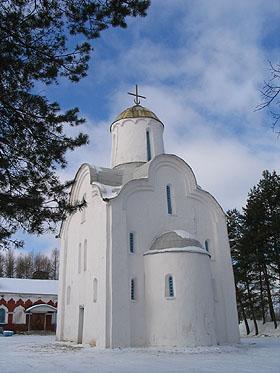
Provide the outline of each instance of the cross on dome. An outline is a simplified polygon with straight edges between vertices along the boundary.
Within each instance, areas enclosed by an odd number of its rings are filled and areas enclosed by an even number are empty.
[[[147,99],[145,98],[147,97],[138,94],[138,86],[136,83],[136,86],[135,93],[128,92],[129,95],[135,96],[134,102],[136,105],[140,105],[140,101],[139,98]]]

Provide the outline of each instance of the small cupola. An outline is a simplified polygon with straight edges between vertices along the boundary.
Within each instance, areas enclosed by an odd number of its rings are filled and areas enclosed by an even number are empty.
[[[122,165],[130,163],[144,163],[149,161],[157,155],[164,153],[163,134],[164,125],[157,116],[157,115],[150,110],[140,105],[139,97],[146,98],[138,94],[138,89],[136,85],[136,94],[128,93],[137,97],[134,101],[135,105],[126,109],[120,113],[112,124],[110,128],[112,136],[112,154],[111,159],[113,168]]]

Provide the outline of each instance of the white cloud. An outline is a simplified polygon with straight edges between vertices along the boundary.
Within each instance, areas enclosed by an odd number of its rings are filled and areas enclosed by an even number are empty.
[[[262,169],[278,168],[277,159],[279,155],[279,146],[275,143],[270,128],[264,127],[264,113],[255,113],[254,110],[260,99],[258,89],[264,75],[266,63],[266,52],[261,45],[264,27],[273,13],[280,7],[276,2],[272,2],[270,8],[262,1],[192,1],[187,6],[185,1],[166,2],[164,13],[161,1],[156,1],[145,24],[148,29],[143,37],[136,26],[132,43],[128,49],[124,41],[114,38],[114,50],[120,50],[113,64],[110,58],[98,67],[98,75],[111,78],[121,75],[123,79],[116,93],[111,96],[107,122],[87,127],[92,142],[90,146],[76,152],[69,158],[71,166],[86,161],[93,163],[109,164],[110,135],[108,131],[109,121],[125,107],[132,104],[126,93],[131,88],[130,81],[136,77],[140,80],[142,92],[148,97],[147,104],[165,123],[165,141],[167,151],[179,154],[193,167],[198,176],[198,181],[220,199],[225,207],[240,207],[246,197],[248,190],[260,178]],[[170,27],[178,33],[173,36],[179,39],[178,46],[165,42],[164,37],[157,41],[152,38],[152,31],[166,20],[166,27],[171,24],[170,12],[173,17],[178,17],[178,22]],[[156,19],[160,14],[163,19]]]
[[[199,185],[210,191],[226,209],[244,205],[248,191],[259,179],[264,169],[275,169],[279,172],[280,147],[268,124],[268,119],[263,112],[253,112],[260,99],[258,90],[267,72],[267,61],[270,51],[274,59],[277,53],[262,41],[269,36],[280,22],[280,1],[244,0],[231,1],[219,0],[208,1],[204,0],[187,1],[183,0],[166,1],[162,6],[162,0],[154,0],[150,11],[145,19],[136,21],[125,32],[129,33],[129,46],[127,40],[117,36],[113,31],[103,35],[99,42],[114,52],[114,57],[100,54],[103,48],[97,49],[95,57],[99,62],[95,67],[93,79],[102,85],[114,85],[113,93],[108,99],[107,121],[96,123],[92,114],[88,114],[88,125],[82,130],[90,135],[91,144],[72,153],[68,156],[69,166],[62,174],[62,178],[71,179],[80,165],[85,162],[106,166],[110,166],[110,150],[111,142],[109,129],[110,123],[117,114],[132,103],[126,92],[131,89],[134,82],[139,84],[142,92],[148,99],[143,103],[155,112],[165,124],[165,142],[167,152],[178,154],[187,161],[196,173]],[[84,89],[91,88],[91,84],[83,84]]]

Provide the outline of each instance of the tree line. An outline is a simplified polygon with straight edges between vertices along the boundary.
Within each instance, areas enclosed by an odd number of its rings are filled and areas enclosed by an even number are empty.
[[[262,320],[263,323],[270,321],[274,322],[274,327],[277,328],[277,322],[280,316],[280,208],[280,176],[274,171],[271,173],[267,170],[262,173],[262,178],[257,185],[252,188],[249,193],[246,205],[241,212],[236,209],[227,211],[228,228],[235,282],[238,312],[240,321],[243,320],[248,334],[250,333],[248,319],[253,320],[255,330],[255,334],[258,334],[258,327],[257,320]]]
[[[50,257],[41,253],[22,253],[18,255],[15,255],[15,251],[11,249],[4,251],[0,252],[0,277],[16,278],[31,279],[48,279],[57,280],[59,272],[59,252],[56,248],[51,251]]]

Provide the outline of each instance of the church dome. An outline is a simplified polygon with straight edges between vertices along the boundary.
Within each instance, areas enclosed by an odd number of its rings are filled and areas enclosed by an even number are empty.
[[[158,117],[153,112],[146,108],[140,105],[135,105],[133,106],[128,108],[119,114],[113,123],[114,123],[119,120],[130,118],[152,118],[156,120],[161,123],[162,123]]]
[[[172,248],[180,248],[193,247],[203,248],[200,242],[187,232],[178,230],[179,231],[171,231],[163,233],[163,234],[154,241],[151,247],[151,250],[162,250]]]

